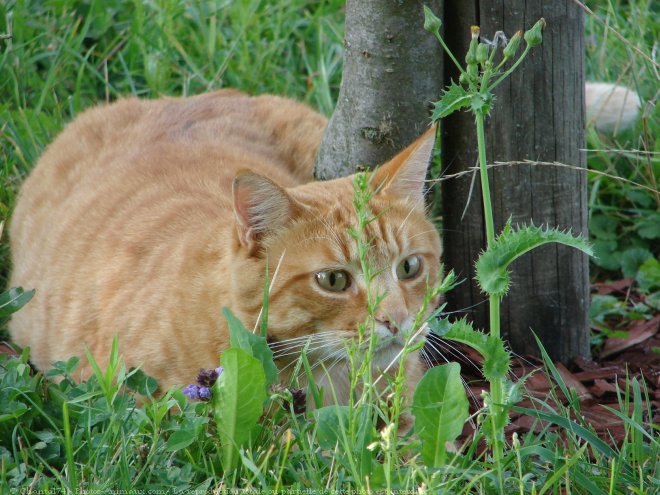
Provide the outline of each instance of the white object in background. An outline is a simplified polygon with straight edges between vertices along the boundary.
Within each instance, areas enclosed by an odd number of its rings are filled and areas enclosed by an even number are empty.
[[[588,82],[585,86],[587,118],[587,122],[600,131],[612,134],[633,127],[638,118],[641,105],[640,98],[636,92],[626,87],[609,83],[602,83]]]

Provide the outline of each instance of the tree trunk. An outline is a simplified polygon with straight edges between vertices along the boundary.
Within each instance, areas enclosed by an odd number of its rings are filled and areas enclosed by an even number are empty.
[[[584,144],[583,18],[581,9],[571,0],[544,2],[532,0],[482,1],[445,2],[445,39],[459,60],[463,60],[470,38],[469,25],[480,25],[482,36],[492,39],[494,31],[503,30],[509,37],[519,29],[528,29],[542,16],[547,22],[542,45],[535,48],[513,75],[495,90],[496,99],[492,116],[486,124],[487,162],[529,160],[570,164],[581,168],[585,167]],[[539,354],[532,332],[536,333],[553,358],[565,361],[578,355],[588,355],[588,258],[580,252],[564,246],[549,245],[526,254],[512,265],[512,288],[502,307],[502,330],[516,353]],[[587,196],[585,172],[548,165],[523,164],[497,168],[489,172],[496,232],[501,230],[509,216],[517,223],[555,226],[587,235]],[[443,196],[445,262],[467,280],[448,295],[449,309],[462,310],[480,327],[487,328],[487,303],[474,282],[474,260],[486,244],[478,176],[471,191],[472,176],[443,182]],[[442,159],[448,173],[456,173],[475,165],[477,161],[476,140],[472,115],[460,112],[442,123]],[[453,64],[445,64],[445,84],[459,79]],[[462,218],[469,197],[469,206]]]
[[[439,97],[442,86],[441,49],[434,36],[424,31],[423,3],[418,0],[347,0],[346,11],[344,69],[338,102],[323,139],[315,167],[315,178],[322,180],[349,175],[359,168],[371,168],[385,162],[421,134],[429,125],[429,102]],[[440,12],[441,0],[426,1],[436,12]]]

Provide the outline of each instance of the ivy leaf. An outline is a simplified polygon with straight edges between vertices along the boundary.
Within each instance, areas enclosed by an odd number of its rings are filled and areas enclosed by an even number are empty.
[[[277,382],[278,376],[278,369],[273,360],[273,353],[268,344],[266,338],[248,331],[239,319],[228,308],[224,308],[223,313],[228,323],[230,335],[230,344],[232,348],[240,348],[259,360],[263,365],[266,378],[266,386],[269,386]]]
[[[415,418],[415,429],[422,442],[422,456],[426,464],[433,467],[439,467],[445,464],[447,452],[446,447],[447,442],[452,442],[461,434],[463,426],[469,415],[468,401],[460,375],[460,366],[457,362],[433,367],[427,372],[419,383],[414,393],[412,410]]]
[[[485,252],[481,254],[476,264],[476,279],[483,292],[487,294],[502,297],[508,292],[510,281],[510,274],[507,268],[513,261],[527,252],[541,245],[554,242],[576,248],[591,256],[593,252],[589,243],[581,237],[575,237],[569,233],[554,229],[537,227],[533,225],[519,227],[498,236]]]
[[[221,363],[224,369],[214,386],[212,402],[218,433],[222,442],[223,462],[225,473],[237,467],[239,456],[238,449],[247,443],[263,411],[263,405],[267,397],[265,387],[266,379],[262,363],[243,349],[237,348],[231,348],[223,352],[221,359]]]
[[[435,122],[440,119],[448,116],[457,110],[471,105],[471,97],[468,93],[462,86],[452,83],[447,91],[445,91],[440,100],[434,103],[435,107],[432,114],[432,122]]]

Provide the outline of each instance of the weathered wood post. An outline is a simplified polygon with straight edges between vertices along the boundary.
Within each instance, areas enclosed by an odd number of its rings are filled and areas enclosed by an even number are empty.
[[[470,40],[470,25],[480,25],[482,36],[490,39],[500,29],[510,36],[520,29],[528,29],[542,16],[547,22],[542,45],[534,49],[516,72],[495,90],[496,100],[492,117],[485,123],[488,163],[529,160],[543,162],[559,162],[579,167],[585,167],[584,144],[583,15],[579,7],[570,0],[539,1],[535,0],[466,0],[458,2],[444,2],[444,35],[450,49],[462,60]],[[588,354],[588,258],[580,252],[564,246],[548,245],[525,255],[512,265],[512,288],[502,307],[502,331],[516,353],[539,354],[532,330],[538,335],[553,358],[565,361],[575,356]],[[523,164],[497,168],[490,171],[496,231],[500,231],[510,214],[514,223],[545,224],[587,234],[587,197],[586,172],[548,165]],[[444,246],[446,263],[467,280],[448,295],[450,310],[464,310],[479,328],[487,328],[487,303],[474,282],[474,261],[486,242],[478,177],[471,192],[471,176],[443,182]],[[453,115],[442,123],[442,160],[450,175],[476,165],[478,157],[472,115],[462,112]],[[453,64],[445,63],[445,84],[459,79]]]
[[[338,102],[323,140],[316,162],[315,175],[316,179],[330,179],[354,173],[358,167],[371,168],[385,162],[423,133],[429,125],[429,103],[439,97],[442,87],[442,50],[435,37],[424,30],[423,3],[419,0],[348,0],[346,6],[344,69]],[[441,12],[441,0],[427,0],[427,4],[437,12]]]

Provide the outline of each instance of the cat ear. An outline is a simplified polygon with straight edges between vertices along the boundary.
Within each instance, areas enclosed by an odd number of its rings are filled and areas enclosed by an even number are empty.
[[[437,126],[434,125],[413,143],[388,162],[380,167],[375,173],[372,182],[373,186],[381,191],[395,194],[403,198],[409,198],[415,201],[423,199],[423,195],[427,169],[431,158],[434,145]]]
[[[292,216],[293,210],[292,201],[286,191],[267,178],[251,172],[241,172],[234,179],[232,185],[233,206],[240,240],[243,246],[247,248],[250,255],[255,254],[259,247],[259,243],[265,234],[284,226]]]

